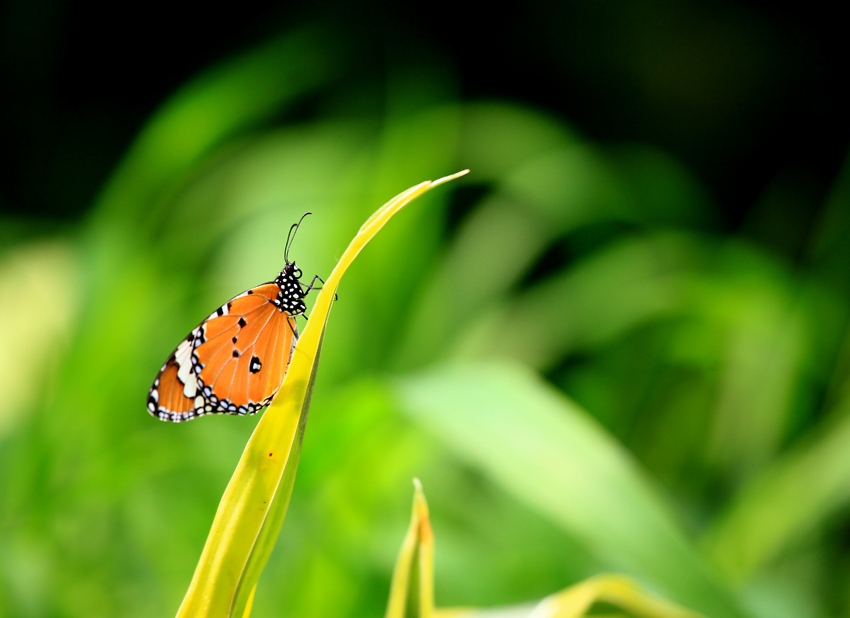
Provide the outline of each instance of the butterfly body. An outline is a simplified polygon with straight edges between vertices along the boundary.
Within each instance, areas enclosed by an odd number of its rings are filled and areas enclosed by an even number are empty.
[[[307,310],[303,299],[313,286],[305,290],[300,282],[301,272],[294,262],[288,262],[275,280],[250,289],[221,306],[199,325],[180,343],[161,368],[149,392],[147,406],[149,412],[162,420],[180,422],[208,414],[252,415],[269,404],[281,385],[298,338],[295,316],[303,314]]]

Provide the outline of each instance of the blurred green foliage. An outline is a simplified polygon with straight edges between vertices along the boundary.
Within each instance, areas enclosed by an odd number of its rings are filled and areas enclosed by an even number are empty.
[[[594,144],[558,118],[506,101],[467,101],[459,97],[449,71],[424,61],[379,83],[339,86],[346,51],[318,30],[298,31],[212,68],[183,87],[151,118],[80,226],[39,239],[21,238],[13,221],[0,220],[0,314],[3,318],[0,399],[0,614],[7,616],[163,616],[175,612],[186,590],[222,491],[257,419],[209,417],[183,425],[160,424],[145,413],[149,383],[176,342],[222,300],[277,274],[289,225],[308,209],[315,214],[301,230],[292,253],[304,273],[326,275],[363,219],[393,194],[417,182],[469,167],[471,175],[407,208],[366,250],[347,276],[328,327],[298,477],[279,544],[259,582],[254,616],[377,616],[383,612],[395,553],[407,523],[410,478],[418,475],[427,486],[436,538],[437,604],[489,606],[534,600],[601,571],[619,570],[673,600],[715,617],[815,617],[850,613],[847,541],[850,471],[847,326],[850,315],[850,167],[845,167],[814,230],[797,230],[803,249],[796,253],[757,239],[775,234],[724,234],[715,221],[718,207],[680,163],[650,146]],[[780,229],[781,186],[769,189],[747,229]],[[307,119],[294,112],[307,99],[321,112]]]

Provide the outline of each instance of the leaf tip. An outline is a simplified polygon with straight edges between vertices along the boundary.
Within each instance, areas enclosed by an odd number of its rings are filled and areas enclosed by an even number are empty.
[[[431,182],[432,187],[448,182],[465,175],[471,171],[469,169],[465,169],[456,173],[443,177]]]

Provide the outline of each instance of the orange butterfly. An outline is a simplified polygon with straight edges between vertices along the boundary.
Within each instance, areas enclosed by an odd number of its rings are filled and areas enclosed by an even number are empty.
[[[269,404],[283,382],[298,336],[296,317],[307,311],[303,300],[320,278],[316,276],[309,287],[304,288],[299,280],[302,274],[294,262],[288,261],[288,251],[299,225],[308,212],[290,228],[284,253],[285,266],[275,280],[250,289],[227,302],[210,315],[180,343],[161,368],[149,392],[147,406],[149,412],[161,420],[179,422],[207,414],[253,414]]]

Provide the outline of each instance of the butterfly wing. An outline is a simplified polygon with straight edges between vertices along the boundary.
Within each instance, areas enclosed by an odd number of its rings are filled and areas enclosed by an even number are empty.
[[[282,383],[298,335],[295,318],[275,305],[274,301],[280,293],[280,287],[273,283],[257,287],[234,299],[224,307],[226,313],[204,324],[203,341],[196,349],[202,393],[217,413],[250,414],[267,405]]]
[[[268,404],[281,385],[298,335],[295,318],[275,305],[274,300],[280,296],[281,288],[275,283],[267,283],[247,291],[223,305],[198,326],[178,347],[162,368],[149,393],[148,411],[163,420],[180,421],[211,413],[252,414]]]
[[[162,367],[149,392],[147,405],[149,413],[163,420],[179,421],[188,420],[203,413],[205,403],[191,362],[194,336],[194,332],[184,339]]]

